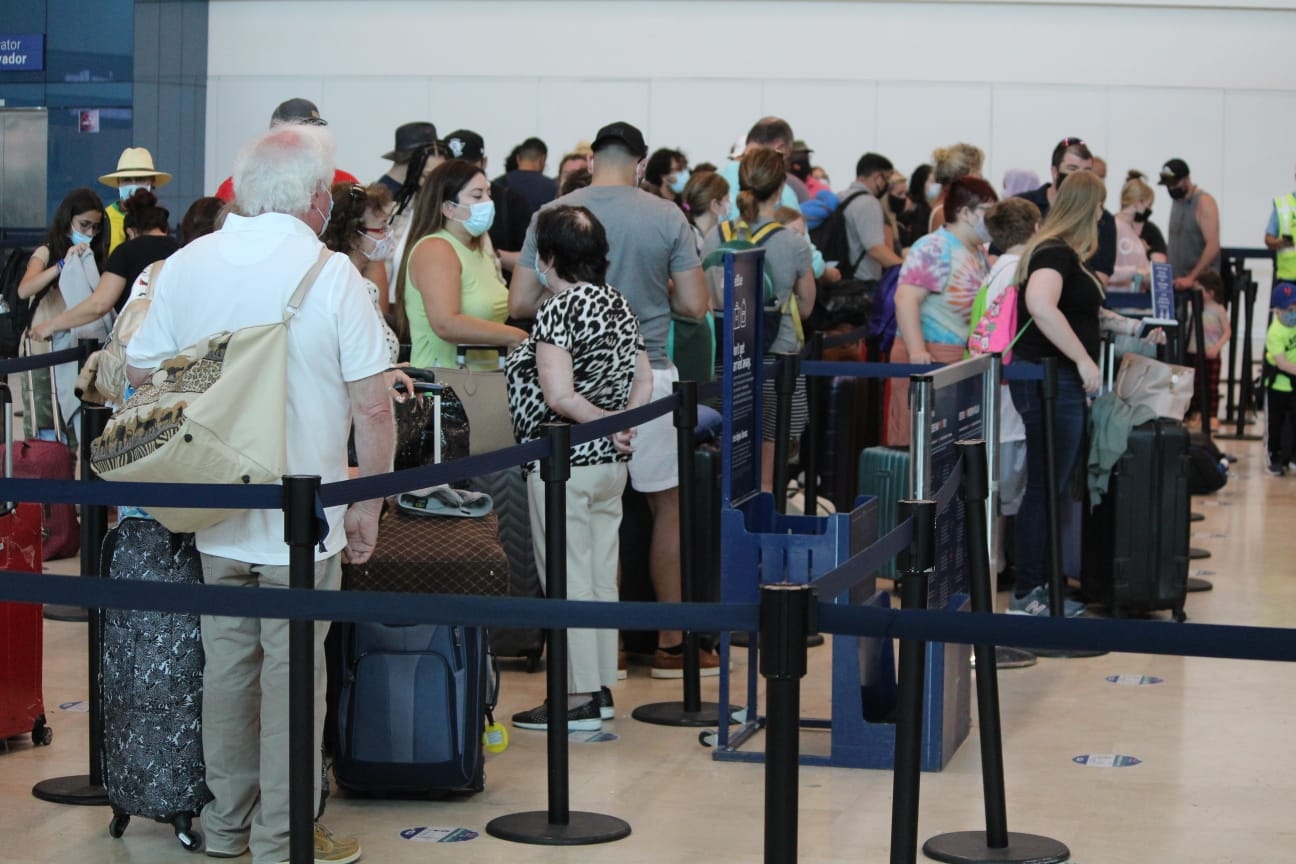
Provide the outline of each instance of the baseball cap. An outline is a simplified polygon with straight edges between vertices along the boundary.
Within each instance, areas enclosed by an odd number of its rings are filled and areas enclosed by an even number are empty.
[[[1280,281],[1275,284],[1271,292],[1270,308],[1274,310],[1286,309],[1296,303],[1296,283],[1285,281]]]
[[[802,152],[809,153],[815,152],[813,148],[809,146],[805,140],[801,139],[795,139],[792,145],[791,152],[796,153]]]
[[[317,106],[309,100],[298,97],[287,100],[279,105],[272,114],[271,125],[282,123],[294,123],[310,125],[327,126],[327,122],[320,116]]]
[[[647,156],[648,149],[641,132],[634,126],[621,120],[607,125],[601,128],[596,135],[592,145],[592,150],[596,153],[605,146],[612,144],[617,144],[624,147],[633,155],[641,159]]]
[[[393,149],[384,154],[382,158],[392,161],[406,155],[419,148],[438,140],[436,126],[430,122],[410,122],[397,127]]]
[[[1182,159],[1174,158],[1166,162],[1161,169],[1160,174],[1159,185],[1169,185],[1178,182],[1186,177],[1190,174],[1189,166]]]
[[[473,131],[460,129],[450,133],[444,140],[445,147],[452,158],[460,159],[470,162],[480,162],[484,155],[484,141],[482,137]]]

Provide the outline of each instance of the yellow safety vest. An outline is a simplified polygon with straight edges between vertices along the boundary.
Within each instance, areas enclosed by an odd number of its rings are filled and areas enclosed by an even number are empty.
[[[1275,199],[1274,204],[1277,215],[1279,237],[1288,237],[1293,235],[1293,228],[1296,224],[1296,194],[1290,194]],[[1296,281],[1296,247],[1289,247],[1276,250],[1276,275],[1279,279]]]
[[[124,224],[124,212],[119,202],[115,201],[108,205],[106,209],[108,225],[110,231],[108,251],[110,253],[119,245],[126,240]]]

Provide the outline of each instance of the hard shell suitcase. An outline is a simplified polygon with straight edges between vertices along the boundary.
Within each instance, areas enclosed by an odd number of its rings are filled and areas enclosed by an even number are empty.
[[[106,609],[103,616],[103,776],[113,814],[109,830],[112,837],[120,837],[134,815],[172,824],[183,847],[192,850],[199,848],[202,837],[190,825],[212,796],[207,787],[201,737],[202,680],[204,659],[198,615]],[[174,534],[152,519],[126,518],[106,535],[101,569],[106,578],[160,583],[201,584],[201,561],[191,534]]]
[[[883,536],[898,524],[898,501],[909,496],[910,455],[908,450],[888,447],[868,447],[861,452],[859,459],[857,495],[876,496],[878,503],[878,534]],[[879,578],[894,579],[896,574],[895,564],[893,560],[886,563],[878,572]]]
[[[7,748],[8,739],[29,734],[34,745],[48,745],[52,740],[52,731],[46,722],[43,700],[43,611],[40,604],[0,603],[0,744]],[[0,503],[0,569],[36,573],[43,572],[41,506],[33,503]],[[0,382],[0,408],[3,412],[3,430],[6,442],[12,440],[12,405],[8,388]],[[12,476],[10,458],[2,460],[6,476]]]
[[[1083,527],[1082,586],[1088,599],[1108,606],[1117,617],[1169,609],[1177,622],[1185,620],[1184,606],[1187,589],[1190,515],[1188,433],[1179,421],[1159,419],[1132,428],[1125,452],[1113,469],[1109,491],[1102,503],[1087,513]]]

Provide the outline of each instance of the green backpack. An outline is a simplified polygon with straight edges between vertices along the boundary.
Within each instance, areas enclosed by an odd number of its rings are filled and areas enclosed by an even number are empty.
[[[708,283],[712,288],[712,296],[722,297],[724,272],[723,267],[723,255],[727,252],[737,252],[761,247],[770,236],[782,230],[784,226],[775,221],[769,222],[753,233],[743,219],[720,222],[718,226],[722,240],[721,245],[705,256],[702,264]],[[794,302],[792,293],[784,304],[778,305],[773,279],[768,269],[764,269],[762,303],[763,327],[762,351],[768,351],[778,336],[782,316],[789,304]]]

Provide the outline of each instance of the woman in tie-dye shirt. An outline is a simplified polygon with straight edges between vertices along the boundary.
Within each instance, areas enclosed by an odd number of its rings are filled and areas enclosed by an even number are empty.
[[[971,310],[976,294],[990,271],[983,247],[990,240],[984,224],[985,211],[998,200],[993,188],[981,178],[963,177],[951,182],[945,199],[946,224],[915,242],[900,271],[895,297],[898,334],[889,360],[896,363],[947,363],[962,360],[969,332]],[[910,438],[907,379],[890,379],[886,443],[893,446],[908,446]]]

